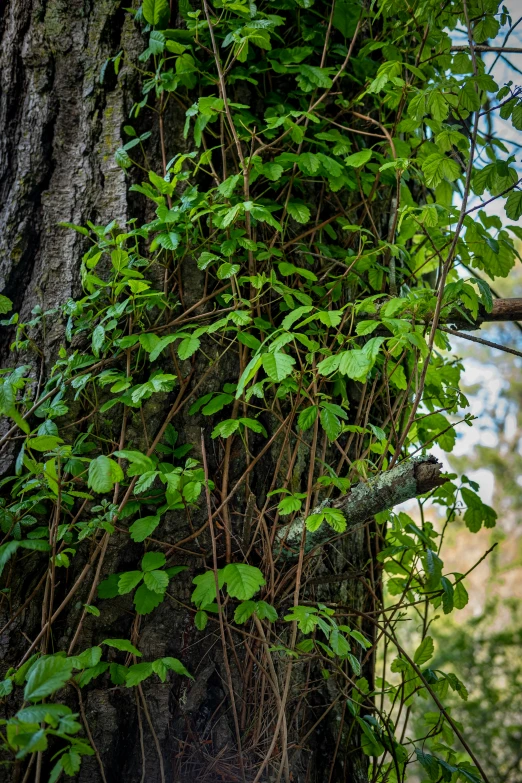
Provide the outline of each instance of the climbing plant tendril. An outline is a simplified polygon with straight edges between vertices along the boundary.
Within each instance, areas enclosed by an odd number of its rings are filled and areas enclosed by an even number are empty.
[[[458,428],[473,423],[459,385],[463,366],[451,351],[447,327],[479,324],[494,308],[487,278],[506,277],[515,263],[522,199],[515,159],[486,122],[495,112],[522,131],[522,99],[516,86],[496,84],[481,60],[482,45],[511,23],[508,10],[494,0],[452,2],[279,0],[257,4],[236,0],[194,1],[147,0],[131,9],[133,45],[110,58],[100,79],[138,77],[141,85],[113,158],[126,173],[134,216],[126,225],[62,224],[56,232],[78,231],[85,239],[79,297],[21,324],[5,295],[0,300],[13,365],[0,375],[0,409],[8,421],[0,444],[11,468],[2,479],[0,563],[6,619],[2,634],[21,628],[27,643],[22,659],[9,661],[0,684],[0,741],[7,770],[51,781],[78,774],[82,763],[102,780],[111,780],[85,700],[93,688],[120,695],[132,715],[144,763],[135,780],[341,781],[393,783],[406,780],[488,782],[487,765],[473,752],[473,740],[443,706],[449,688],[467,699],[466,685],[453,673],[429,668],[434,649],[429,624],[467,605],[466,574],[446,572],[443,531],[460,515],[471,533],[495,525],[496,513],[480,499],[476,482],[450,474],[428,453],[434,444],[451,453]],[[47,372],[37,375],[40,347],[48,320],[63,319],[63,340]],[[154,728],[153,689],[160,683],[175,694],[170,738]],[[16,576],[29,568],[37,575],[24,604],[9,603]],[[414,737],[408,724],[412,703],[426,700],[424,732]],[[504,201],[507,221],[476,208],[477,201]],[[398,636],[407,617],[414,624],[408,651]],[[421,512],[413,517],[394,507],[415,497]],[[214,676],[223,698],[205,701],[205,689]],[[452,46],[456,29],[466,32],[468,47]],[[153,757],[146,756],[144,738],[150,734]]]

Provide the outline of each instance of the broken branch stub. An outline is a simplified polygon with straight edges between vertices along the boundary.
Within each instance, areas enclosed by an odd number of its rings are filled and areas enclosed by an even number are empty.
[[[311,513],[318,513],[326,507],[336,508],[342,512],[347,522],[347,532],[356,525],[361,524],[382,511],[388,510],[406,501],[435,489],[445,483],[446,479],[440,476],[442,465],[434,456],[424,456],[405,461],[388,471],[382,473],[366,482],[357,484],[348,494],[333,501],[327,500],[318,505]],[[305,518],[299,517],[288,526],[283,527],[276,536],[275,545],[276,553],[291,560],[298,556],[305,527]],[[306,553],[334,538],[332,529],[325,522],[314,532],[306,530],[304,547]]]

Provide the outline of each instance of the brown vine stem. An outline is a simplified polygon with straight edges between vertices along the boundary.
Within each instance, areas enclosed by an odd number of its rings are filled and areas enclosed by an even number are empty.
[[[85,730],[87,734],[90,743],[95,753],[103,783],[107,783],[103,763],[88,723],[85,711],[81,690],[73,680],[72,684],[77,692],[79,703],[80,711]]]
[[[224,663],[227,677],[227,681],[231,702],[236,734],[238,761],[243,783],[246,783],[242,749],[240,728],[233,686],[233,681],[228,656],[224,624],[223,611],[221,600],[218,575],[217,556],[217,547],[213,519],[210,493],[208,468],[203,428],[201,431],[201,444],[202,460],[205,478],[205,488],[208,516],[208,523],[210,530],[212,544],[213,562],[218,610],[219,621]]]
[[[161,783],[166,783],[163,758],[161,748],[150,714],[141,684],[138,684],[138,689],[146,719],[150,729],[156,749],[160,767],[160,773]]]

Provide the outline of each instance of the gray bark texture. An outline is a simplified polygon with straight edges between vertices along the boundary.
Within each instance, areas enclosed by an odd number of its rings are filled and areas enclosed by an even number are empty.
[[[23,321],[35,306],[53,309],[79,293],[79,265],[86,248],[84,237],[57,227],[58,221],[106,223],[115,218],[121,225],[139,209],[129,200],[127,175],[114,163],[113,153],[121,144],[122,128],[134,99],[134,75],[127,68],[99,83],[102,63],[120,49],[140,52],[133,22],[118,0],[7,0],[0,12],[0,290],[12,299]],[[196,630],[189,610],[193,576],[212,564],[209,531],[179,547],[208,518],[203,507],[189,521],[181,512],[167,512],[162,539],[172,544],[175,557],[168,563],[188,566],[169,589],[170,596],[151,615],[135,618],[129,594],[105,602],[100,619],[87,614],[76,648],[77,652],[108,638],[138,638],[144,661],[171,655],[185,662],[195,680],[172,676],[165,682],[146,680],[139,690],[113,686],[102,676],[82,690],[82,706],[72,688],[64,697],[77,712],[83,708],[99,757],[86,757],[75,780],[81,783],[179,783],[241,780],[218,622],[212,617],[204,633]],[[357,725],[339,739],[340,706],[320,721],[328,702],[344,703],[332,680],[312,689],[308,683],[321,681],[320,671],[296,664],[287,711],[292,783],[323,783],[338,743],[340,748],[330,783],[366,783],[368,760],[360,751]],[[374,523],[357,526],[305,572],[302,601],[342,603],[362,612],[373,610],[380,583],[378,569],[368,571],[377,554]],[[48,557],[35,555],[27,563],[13,557],[3,576],[11,598],[0,597],[0,656],[3,670],[18,664],[40,629],[43,578]],[[252,781],[275,728],[276,703],[268,685],[259,689],[260,669],[245,652],[243,635],[230,636],[229,659],[242,733],[246,780]],[[283,445],[277,438],[234,499],[231,519],[238,548],[233,557],[240,559],[256,523],[256,510],[262,506]],[[346,504],[346,515],[363,522],[380,510],[419,492],[419,475],[423,462],[411,463],[398,485],[384,487],[385,501],[352,511],[366,489],[355,489]],[[131,412],[127,433],[130,448],[146,449],[143,419],[153,439],[174,400],[166,393],[146,402],[142,414]],[[89,594],[93,568],[52,628],[52,650],[67,650]],[[32,365],[35,379],[46,377],[62,340],[64,324],[57,315],[34,338],[42,351],[20,359]],[[100,578],[136,567],[144,549],[118,531],[110,537]],[[79,552],[69,570],[61,569],[55,605],[59,605],[93,553],[87,547]],[[200,457],[200,421],[181,412],[174,420],[180,443],[195,443],[193,456]],[[217,389],[237,373],[238,359],[232,352],[198,390],[198,396]],[[164,120],[169,155],[179,151],[184,115],[173,108]],[[186,307],[197,301],[203,284],[199,274],[188,263],[182,274]],[[25,781],[26,761],[0,765],[0,783]],[[117,443],[120,424],[108,414],[93,419],[98,433]],[[208,438],[210,476],[223,474],[223,456]],[[231,487],[244,470],[243,458],[231,448],[229,483]],[[304,449],[294,469],[296,484],[309,473]],[[0,716],[9,718],[20,705],[8,697],[0,707]],[[287,659],[273,656],[282,690]],[[196,360],[192,382],[196,383],[208,367],[204,358]],[[1,349],[3,366],[13,366],[14,358],[6,344]],[[1,453],[3,473],[12,465],[12,451]],[[363,673],[372,687],[374,663],[370,660]],[[51,753],[44,758],[41,781],[49,774]],[[265,770],[263,780],[269,781],[281,758]],[[82,409],[71,405],[71,422],[81,419]],[[151,139],[152,158],[158,150],[158,128]],[[292,564],[287,562],[288,594],[292,591]],[[253,438],[250,446],[254,454],[264,441]],[[370,639],[376,629],[362,625]],[[223,558],[223,542],[218,540],[218,555]],[[410,481],[407,493],[395,493]],[[71,436],[83,431],[74,424]],[[366,588],[372,579],[373,593]]]
[[[360,483],[353,488],[350,493],[334,502],[324,501],[310,513],[315,514],[327,507],[338,508],[346,519],[348,530],[352,530],[374,516],[422,494],[428,492],[445,483],[445,479],[440,477],[442,465],[433,457],[415,457],[410,461],[404,461],[394,468],[379,475],[367,483]],[[301,544],[305,519],[299,518],[288,528],[282,528],[276,538],[276,545],[288,559],[298,557]],[[316,531],[306,533],[304,546],[307,553],[322,546],[332,539],[332,529],[323,523]]]

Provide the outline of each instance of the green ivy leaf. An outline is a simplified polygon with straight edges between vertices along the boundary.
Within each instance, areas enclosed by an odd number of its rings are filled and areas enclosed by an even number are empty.
[[[200,342],[199,338],[192,336],[183,339],[180,343],[177,350],[178,355],[180,359],[185,360],[189,358],[197,351],[200,346]]]
[[[512,191],[509,195],[506,201],[505,205],[505,209],[507,217],[511,220],[517,221],[522,215],[522,191]]]
[[[421,666],[431,659],[434,653],[434,643],[432,637],[426,636],[416,650],[414,656],[414,663]]]
[[[194,620],[195,625],[198,630],[202,631],[206,628],[208,621],[208,614],[202,610],[198,610],[195,615]]]
[[[196,588],[193,592],[191,598],[192,602],[199,608],[203,608],[213,603],[216,599],[216,588],[214,571],[210,570],[202,574],[195,576],[192,584],[196,584]],[[218,569],[218,578],[219,588],[221,589],[224,583],[224,576],[223,569]]]
[[[143,0],[143,16],[148,23],[155,26],[160,26],[167,23],[170,15],[169,6],[167,0]]]
[[[121,651],[128,652],[138,657],[142,657],[142,653],[129,641],[124,639],[106,639],[100,643]]]
[[[323,510],[323,518],[332,529],[340,534],[346,530],[347,522],[344,514],[338,509],[325,507]]]
[[[96,492],[104,494],[110,492],[113,488],[115,483],[122,481],[124,477],[122,469],[117,462],[104,455],[101,455],[91,461],[89,465],[88,482],[88,487]]]
[[[143,573],[140,571],[130,571],[121,574],[119,578],[118,584],[118,588],[119,594],[126,594],[130,592],[142,581],[143,577]]]
[[[365,149],[350,155],[345,159],[345,165],[352,167],[357,168],[364,165],[371,160],[373,155],[372,151],[368,149]]]
[[[151,590],[157,593],[164,594],[169,582],[169,577],[164,571],[158,570],[153,570],[145,573],[144,580],[145,585]]]
[[[278,619],[278,615],[276,609],[271,605],[266,602],[261,600],[257,602],[256,613],[260,620],[266,619],[270,622],[276,622]]]
[[[293,199],[288,202],[287,206],[287,210],[290,216],[297,222],[304,224],[308,223],[310,219],[310,211],[308,207],[301,201]]]
[[[133,687],[138,685],[154,673],[152,663],[150,662],[144,662],[136,664],[129,667],[126,679],[126,687]]]
[[[193,677],[182,663],[176,658],[166,657],[161,659],[164,665],[169,669],[175,672],[176,674],[187,677],[191,679],[195,679]]]
[[[324,407],[321,409],[320,418],[321,424],[330,442],[332,442],[337,439],[341,431],[341,423],[338,417],[329,409]]]
[[[454,575],[457,580],[454,586],[454,604],[455,608],[459,610],[464,608],[468,604],[469,600],[469,596],[467,591],[463,583],[461,574],[455,573]]]
[[[160,552],[147,552],[142,559],[141,567],[144,572],[155,570],[163,567],[166,562],[166,558],[164,554]]]
[[[142,542],[153,533],[160,523],[160,515],[155,516],[150,516],[139,519],[130,526],[129,530],[132,540],[136,542]]]
[[[154,610],[164,599],[164,595],[151,590],[143,583],[137,590],[134,596],[134,605],[138,614],[143,615],[148,614]]]
[[[51,435],[40,435],[27,440],[27,447],[35,451],[44,452],[50,451],[54,449],[64,441],[59,437]]]
[[[13,302],[5,295],[0,295],[0,314],[4,314],[9,313],[13,306]]]
[[[247,622],[249,618],[253,615],[256,610],[257,606],[256,602],[252,601],[244,601],[237,606],[234,613],[234,621],[239,624],[243,624]]]
[[[256,567],[243,563],[230,563],[223,570],[223,579],[227,586],[227,591],[230,596],[237,598],[242,601],[248,600],[265,584],[265,580],[260,570]]]
[[[262,362],[263,368],[272,381],[279,383],[291,374],[293,366],[295,365],[295,359],[287,354],[280,351],[276,351],[272,353],[267,353],[263,355]]]
[[[24,692],[24,700],[35,701],[45,698],[61,688],[72,677],[72,664],[70,660],[60,656],[49,655],[43,657],[36,661],[29,671]]]
[[[321,513],[316,513],[309,515],[306,519],[305,523],[307,530],[311,532],[315,532],[321,525],[324,519],[324,515],[322,511]]]

